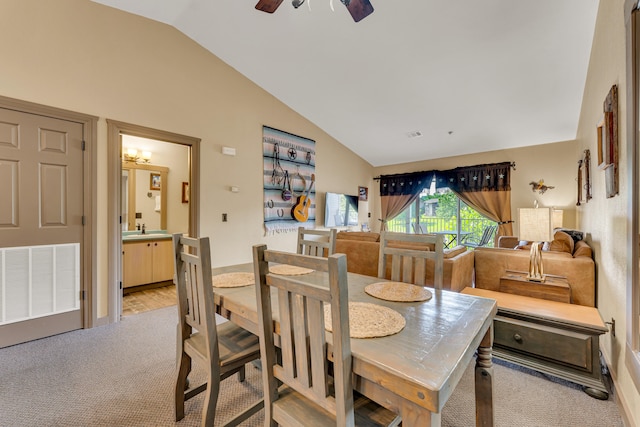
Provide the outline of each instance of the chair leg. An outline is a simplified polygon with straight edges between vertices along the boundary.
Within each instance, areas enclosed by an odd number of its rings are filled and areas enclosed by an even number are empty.
[[[246,373],[245,366],[243,366],[239,369],[238,374],[238,378],[239,382],[244,382],[246,375]]]
[[[191,369],[191,358],[183,352],[179,360],[179,364],[177,368],[175,388],[175,422],[179,421],[184,418],[184,413],[185,391],[187,387],[187,377]]]
[[[219,393],[220,381],[220,372],[212,366],[208,369],[207,387],[203,404],[202,419],[202,427],[213,427],[215,418],[216,407]]]

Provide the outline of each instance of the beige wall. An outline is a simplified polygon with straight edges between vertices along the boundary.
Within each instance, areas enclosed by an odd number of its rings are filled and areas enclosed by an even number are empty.
[[[272,248],[291,249],[296,237],[290,234],[265,237],[262,222],[262,173],[261,136],[263,124],[316,140],[317,164],[318,224],[322,224],[322,194],[327,191],[356,194],[358,185],[369,187],[369,200],[360,220],[366,218],[367,208],[373,212],[369,225],[378,228],[378,184],[371,179],[374,175],[506,161],[516,161],[516,170],[512,172],[512,207],[531,206],[536,198],[541,205],[565,208],[566,225],[588,231],[598,267],[598,304],[604,319],[617,318],[617,339],[606,334],[602,345],[619,387],[618,393],[629,414],[635,414],[633,425],[640,425],[640,398],[624,367],[625,310],[628,184],[626,160],[620,162],[621,194],[613,199],[604,199],[604,177],[592,164],[593,200],[575,210],[577,162],[584,147],[595,153],[594,127],[602,112],[602,102],[611,85],[620,83],[620,129],[625,128],[625,43],[624,0],[605,0],[601,5],[577,141],[558,142],[541,146],[485,153],[375,169],[307,120],[278,101],[173,28],[83,0],[5,0],[0,3],[0,55],[2,59],[0,95],[99,116],[97,149],[98,153],[98,280],[100,316],[107,314],[107,177],[106,118],[201,138],[201,234],[213,237],[213,265],[250,261],[250,244],[265,242]],[[541,179],[555,188],[542,195],[532,192],[528,182]],[[235,147],[238,155],[231,157],[221,155],[221,146]],[[626,153],[625,132],[621,132],[620,151]],[[228,191],[230,185],[239,186],[239,194]],[[220,222],[223,211],[230,216],[227,223]]]
[[[0,95],[98,116],[98,252],[98,279],[99,317],[107,314],[107,183],[107,139],[106,118],[201,138],[201,234],[210,236],[213,242],[212,255],[214,266],[251,261],[251,244],[266,242],[271,248],[290,249],[295,245],[295,233],[264,237],[262,199],[262,124],[316,140],[316,185],[318,208],[323,213],[323,192],[330,191],[356,194],[358,185],[372,187],[372,167],[321,130],[261,89],[172,27],[84,0],[5,0],[0,3],[0,57],[4,58],[0,81]],[[236,157],[222,156],[221,146],[237,148]],[[239,186],[239,194],[228,191],[229,185]],[[230,217],[227,223],[220,222],[223,211]],[[322,224],[322,213],[316,221]]]
[[[532,207],[536,200],[540,207],[553,207],[564,210],[564,226],[570,228],[575,227],[575,215],[577,196],[577,167],[580,156],[575,141],[570,141],[520,148],[487,152],[473,155],[467,155],[375,168],[375,174],[382,175],[416,171],[435,170],[444,170],[462,166],[469,166],[487,163],[516,162],[516,169],[511,171],[512,209],[512,217],[515,221],[518,207]],[[530,183],[544,179],[546,185],[555,187],[542,194],[533,192]],[[514,235],[518,233],[518,224],[514,223]],[[376,191],[379,196],[379,186]],[[380,212],[376,212],[377,218]]]
[[[581,149],[590,149],[592,153],[597,153],[595,129],[603,114],[603,102],[612,85],[618,84],[619,150],[621,156],[619,166],[620,194],[613,198],[605,198],[605,174],[594,165],[592,169],[593,201],[580,207],[577,212],[578,222],[581,228],[589,231],[597,266],[598,306],[602,316],[607,321],[616,319],[616,338],[607,333],[602,340],[601,347],[617,385],[620,398],[632,420],[630,425],[640,425],[640,395],[633,383],[625,365],[624,354],[626,329],[626,292],[629,285],[627,278],[628,266],[627,260],[631,245],[629,221],[631,217],[629,206],[631,187],[628,151],[627,130],[628,98],[626,93],[629,88],[626,75],[628,62],[626,50],[630,23],[624,18],[629,16],[631,1],[619,0],[607,0],[600,3],[587,81],[583,101],[577,140]]]

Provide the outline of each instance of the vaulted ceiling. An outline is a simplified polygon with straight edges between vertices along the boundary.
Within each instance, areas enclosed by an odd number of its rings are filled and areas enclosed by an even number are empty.
[[[287,0],[272,15],[255,9],[256,0],[92,0],[100,3],[171,25],[188,36],[369,162],[377,166],[575,139],[599,0],[411,0],[405,1],[371,0],[374,12],[356,24],[340,0],[308,0],[297,9]]]

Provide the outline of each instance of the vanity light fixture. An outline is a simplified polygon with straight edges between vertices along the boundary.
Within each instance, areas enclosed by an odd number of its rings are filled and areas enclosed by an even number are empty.
[[[151,158],[152,154],[150,151],[141,151],[140,154],[136,148],[126,148],[123,153],[123,157],[126,162],[139,163],[150,163]]]

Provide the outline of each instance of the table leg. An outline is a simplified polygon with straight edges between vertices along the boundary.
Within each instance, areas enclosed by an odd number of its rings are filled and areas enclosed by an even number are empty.
[[[493,396],[493,379],[492,354],[493,332],[493,326],[491,326],[485,335],[478,349],[478,353],[476,361],[475,372],[476,417],[476,426],[481,427],[494,427]]]

